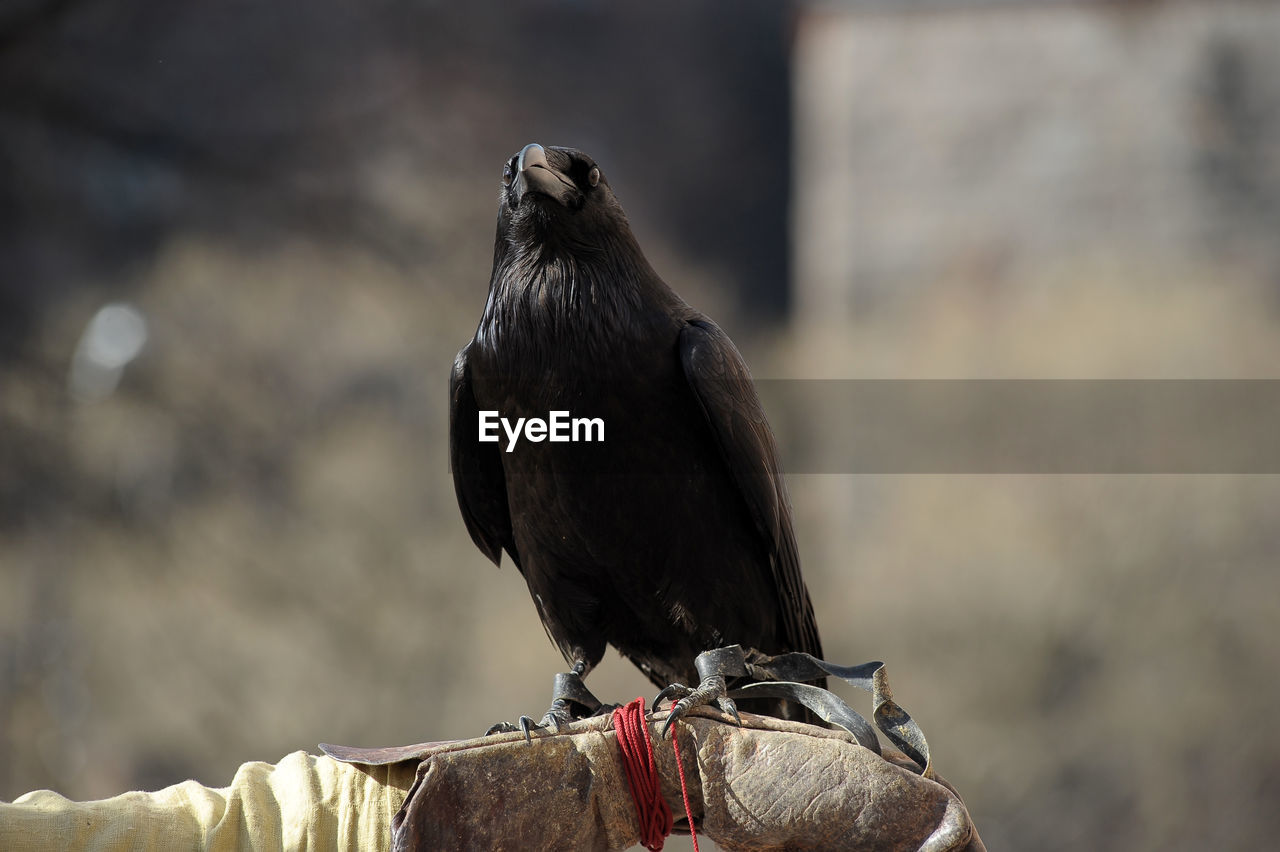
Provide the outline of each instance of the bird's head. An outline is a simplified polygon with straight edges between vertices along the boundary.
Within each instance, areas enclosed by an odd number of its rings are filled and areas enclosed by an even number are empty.
[[[518,245],[565,250],[578,253],[605,250],[609,241],[631,232],[625,216],[600,168],[589,155],[571,148],[532,144],[525,146],[505,163],[502,175],[502,189],[499,208],[499,235]]]

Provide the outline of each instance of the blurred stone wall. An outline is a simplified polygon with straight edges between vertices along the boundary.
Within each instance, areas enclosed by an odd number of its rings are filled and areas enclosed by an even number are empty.
[[[1180,265],[1209,251],[1280,273],[1280,60],[1280,12],[1272,1],[1218,0],[1211,2],[963,2],[810,4],[799,20],[794,52],[795,134],[793,233],[797,316],[804,322],[832,321],[886,301],[925,298],[939,280],[969,279],[992,285],[1088,260],[1151,266]]]

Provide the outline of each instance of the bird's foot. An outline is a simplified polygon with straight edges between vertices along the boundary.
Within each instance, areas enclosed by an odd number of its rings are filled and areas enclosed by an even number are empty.
[[[653,707],[657,709],[661,701],[677,698],[662,729],[662,736],[666,737],[672,725],[694,708],[709,705],[713,700],[741,726],[741,720],[735,702],[728,696],[727,677],[736,677],[746,674],[743,650],[737,645],[701,653],[695,661],[695,667],[700,677],[699,685],[695,689],[681,684],[673,684],[664,688],[654,700]]]
[[[718,675],[702,678],[697,688],[693,688],[680,684],[673,684],[664,688],[655,699],[653,705],[656,709],[661,701],[679,697],[673,705],[662,729],[662,736],[666,737],[671,726],[695,707],[706,706],[715,701],[723,711],[731,715],[740,726],[741,720],[734,701],[728,697],[725,677]]]
[[[553,684],[553,699],[550,707],[539,722],[535,722],[531,717],[522,715],[515,724],[503,721],[492,726],[486,731],[486,735],[519,731],[523,732],[526,740],[531,742],[533,730],[550,730],[555,734],[570,722],[594,716],[604,711],[604,706],[586,687],[579,673],[572,671],[556,674]]]

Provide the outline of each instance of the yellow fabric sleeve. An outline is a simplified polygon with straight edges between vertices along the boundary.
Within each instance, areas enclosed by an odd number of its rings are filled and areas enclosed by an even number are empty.
[[[191,780],[154,792],[131,792],[100,801],[74,802],[48,790],[29,793],[10,803],[0,803],[0,849],[15,852],[54,850],[193,850],[384,849],[389,845],[392,821],[413,782],[417,764],[412,762],[380,767],[359,767],[296,751],[274,765],[260,762],[242,764],[228,788],[207,788]]]

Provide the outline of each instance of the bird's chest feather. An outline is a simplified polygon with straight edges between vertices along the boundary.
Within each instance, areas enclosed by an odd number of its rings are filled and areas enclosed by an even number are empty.
[[[678,325],[672,322],[669,329],[647,329],[643,335],[602,337],[567,334],[554,339],[495,349],[483,364],[476,391],[480,408],[497,412],[504,421],[500,446],[513,531],[522,550],[566,569],[594,572],[601,565],[671,563],[697,555],[681,538],[694,536],[699,519],[724,500],[722,478],[713,474],[719,456],[685,378],[678,351]],[[668,535],[653,536],[654,529],[669,531]]]

